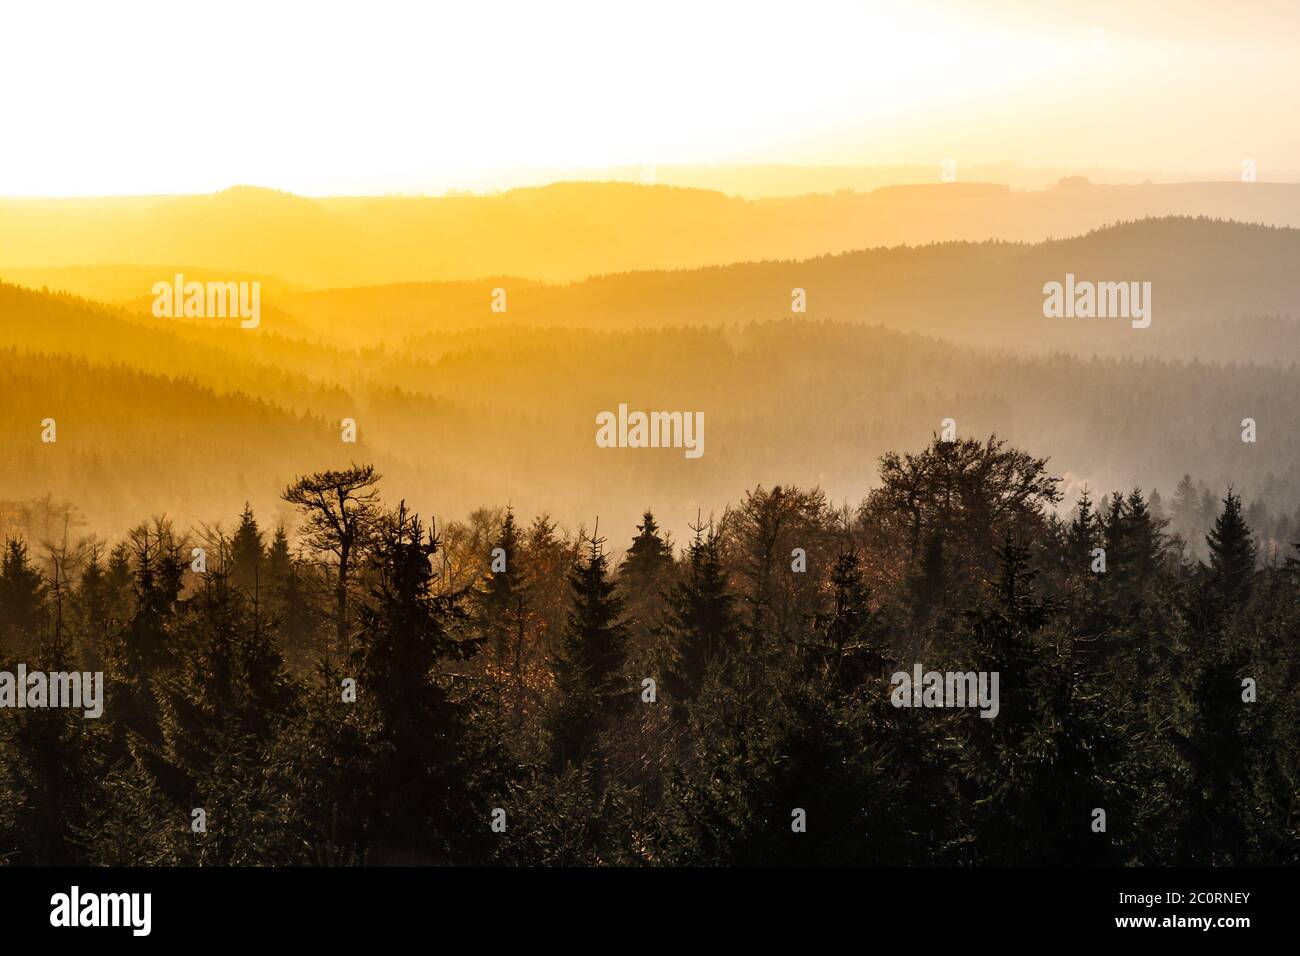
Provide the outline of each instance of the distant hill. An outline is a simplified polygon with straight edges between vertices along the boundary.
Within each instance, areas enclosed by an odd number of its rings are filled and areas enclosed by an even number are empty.
[[[205,269],[278,276],[286,283],[317,288],[439,280],[464,280],[504,274],[557,283],[624,271],[691,268],[747,261],[803,259],[871,247],[951,241],[1035,241],[1072,236],[1112,223],[1152,216],[1198,215],[1275,225],[1300,226],[1300,184],[1212,183],[1095,186],[1074,184],[1040,191],[1013,191],[1004,186],[962,181],[951,184],[894,185],[879,190],[748,200],[699,189],[619,183],[561,183],[485,196],[308,199],[270,190],[242,187],[207,196],[85,200],[0,200],[0,272],[78,266],[190,263]]]
[[[1289,425],[1300,396],[1300,378],[1292,367],[1018,355],[950,344],[861,322],[827,322],[816,315],[711,327],[583,328],[519,324],[512,312],[461,330],[441,330],[363,347],[311,342],[262,329],[157,320],[75,299],[0,285],[0,401],[11,411],[0,423],[0,501],[52,497],[77,504],[96,531],[118,534],[128,523],[165,511],[186,522],[231,518],[248,499],[267,519],[288,515],[276,496],[293,475],[354,460],[373,461],[385,475],[386,494],[443,519],[461,517],[477,506],[512,503],[526,515],[546,510],[571,528],[595,519],[617,539],[629,538],[642,509],[651,506],[679,536],[698,513],[716,511],[757,483],[819,484],[837,501],[858,501],[875,479],[875,458],[887,450],[921,447],[949,416],[964,436],[998,433],[1051,459],[1070,491],[1157,486],[1167,495],[1185,471],[1221,490],[1230,480],[1247,498],[1289,515],[1300,502],[1300,439]],[[678,449],[601,449],[595,445],[595,416],[624,402],[634,409],[705,412],[705,455],[692,461]],[[340,442],[339,418],[355,417],[361,442]],[[1257,419],[1259,443],[1240,442],[1240,419]],[[58,443],[40,443],[41,420],[57,419]]]
[[[1081,354],[1291,363],[1300,360],[1300,230],[1173,217],[1118,224],[1078,237],[1035,244],[995,242],[958,243],[866,250],[800,261],[768,261],[689,270],[623,273],[560,286],[498,278],[472,282],[413,284],[298,293],[277,301],[285,312],[326,340],[357,344],[396,343],[401,338],[502,323],[604,329],[693,325],[706,326],[776,320],[798,323],[816,319],[876,324],[933,335],[955,342],[1039,353],[1063,350]],[[1152,324],[1137,330],[1123,319],[1052,319],[1043,317],[1044,283],[1063,280],[1068,272],[1079,280],[1152,282]],[[508,291],[508,314],[502,317],[489,311],[493,287]],[[806,291],[807,313],[791,314],[791,291],[798,287]]]
[[[581,170],[556,170],[533,179],[533,184],[569,179],[642,183],[648,180],[661,184],[712,190],[751,199],[836,192],[842,190],[867,192],[889,186],[935,182],[941,180],[941,162],[927,164],[880,166],[761,164],[694,166],[668,165]],[[1100,184],[1176,183],[1239,180],[1240,170],[1231,168],[1217,175],[1098,168],[1058,169],[1028,167],[1009,162],[972,164],[961,160],[954,171],[960,181],[997,184],[1020,190],[1044,190],[1069,177],[1079,176]],[[1298,171],[1262,169],[1259,173],[1260,181],[1294,182],[1300,179]]]
[[[429,483],[468,488],[473,482],[442,461],[421,467],[368,441],[368,426],[354,446],[339,441],[339,420],[345,416],[365,417],[373,368],[358,372],[355,356],[256,331],[149,320],[65,295],[42,294],[0,283],[0,400],[10,412],[0,420],[0,502],[46,498],[74,503],[95,531],[119,533],[129,525],[165,511],[186,523],[222,519],[235,499],[251,501],[264,515],[288,518],[291,512],[279,499],[279,491],[298,474],[359,460],[375,462],[403,488]],[[456,413],[435,400],[414,400],[402,414],[425,418],[436,412],[456,421]],[[55,419],[57,442],[42,443],[42,421]]]

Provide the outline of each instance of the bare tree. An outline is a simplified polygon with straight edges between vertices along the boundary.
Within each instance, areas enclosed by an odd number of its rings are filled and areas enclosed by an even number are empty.
[[[376,486],[381,477],[372,465],[353,465],[347,469],[323,471],[299,478],[284,491],[282,498],[301,509],[308,519],[302,533],[309,546],[318,551],[332,553],[336,558],[335,604],[337,643],[341,653],[347,655],[350,650],[348,626],[348,589],[349,571],[353,558],[381,513]]]

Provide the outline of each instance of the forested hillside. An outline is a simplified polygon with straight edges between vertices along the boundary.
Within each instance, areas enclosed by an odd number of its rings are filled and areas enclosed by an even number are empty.
[[[510,863],[519,864],[1066,863],[1223,864],[1300,862],[1299,564],[1293,558],[1261,570],[1238,497],[1220,499],[1202,562],[1193,561],[1138,491],[1082,503],[1066,521],[1053,514],[1062,491],[1044,460],[991,439],[933,443],[915,454],[883,456],[872,493],[840,510],[817,487],[757,486],[674,541],[646,511],[633,538],[619,540],[500,507],[437,527],[393,497],[368,465],[298,476],[283,492],[307,533],[296,542],[246,509],[227,534],[149,519],[108,548],[69,536],[43,551],[11,540],[0,566],[0,655],[6,667],[103,669],[107,688],[101,720],[63,709],[14,710],[0,726],[0,861],[12,863],[200,864]],[[997,720],[970,709],[900,709],[891,703],[892,673],[924,668],[996,671],[1002,680]],[[206,548],[206,570],[193,572],[193,547]],[[1100,808],[1109,820],[1104,834],[1089,826]]]
[[[230,322],[165,319],[0,284],[0,348],[9,349],[2,396],[14,413],[5,419],[0,500],[75,502],[92,529],[107,537],[162,504],[182,522],[212,521],[248,500],[262,513],[282,516],[277,492],[293,473],[365,458],[379,465],[395,494],[426,513],[450,516],[506,500],[529,512],[549,511],[571,527],[601,517],[612,533],[629,534],[645,505],[654,500],[664,526],[681,536],[695,517],[735,499],[747,481],[821,486],[834,501],[852,500],[864,493],[862,462],[925,440],[950,417],[960,435],[999,433],[1024,446],[1049,448],[1071,505],[1083,489],[1143,488],[1170,497],[1184,474],[1219,493],[1230,480],[1259,519],[1255,524],[1268,547],[1286,545],[1286,528],[1300,503],[1295,490],[1300,451],[1288,416],[1300,397],[1300,380],[1290,364],[1240,365],[1116,357],[1032,356],[969,348],[873,325],[822,320],[815,286],[809,285],[810,312],[747,323],[601,330],[578,309],[561,309],[571,326],[529,322],[529,287],[514,291],[505,315],[490,313],[485,289],[475,317],[462,302],[449,329],[423,311],[376,310],[366,289],[344,294],[330,308],[268,307],[256,330]],[[705,453],[695,460],[667,448],[640,454],[595,446],[596,414],[623,404],[641,408],[703,412]],[[341,441],[345,417],[357,423],[356,444]],[[56,421],[58,442],[42,442],[42,422]],[[1246,418],[1257,422],[1256,442],[1241,441]],[[675,297],[688,321],[690,293]],[[788,310],[789,294],[771,293]]]
[[[731,324],[782,319],[857,322],[925,333],[981,349],[998,348],[1041,355],[1059,349],[1082,355],[1214,361],[1300,362],[1300,281],[1292,264],[1300,257],[1300,231],[1208,219],[1162,218],[1116,224],[1082,236],[1034,244],[983,241],[868,249],[796,261],[763,261],[681,271],[637,271],[562,285],[544,285],[497,276],[472,282],[414,284],[293,293],[276,304],[301,320],[310,319],[314,334],[353,343],[359,338],[442,333],[506,318],[488,313],[494,287],[507,290],[510,321],[541,325],[609,329]],[[1045,319],[1043,286],[1069,274],[1086,281],[1150,282],[1153,316],[1149,328],[1135,329],[1127,319]],[[792,312],[794,289],[804,290],[806,312]]]

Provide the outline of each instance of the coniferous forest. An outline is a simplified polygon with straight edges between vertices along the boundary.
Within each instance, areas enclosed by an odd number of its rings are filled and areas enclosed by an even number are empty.
[[[1150,929],[1295,932],[1293,875],[1300,864],[1300,429],[1300,3],[1125,0],[809,0],[780,4],[370,0],[365,5],[246,0],[41,0],[0,15],[0,940],[44,955],[126,938],[364,952],[397,939],[439,945],[749,948],[903,944],[923,956]]]
[[[60,708],[10,710],[0,722],[0,863],[41,865],[270,865],[482,864],[635,866],[747,864],[1294,864],[1300,861],[1300,550],[1264,549],[1233,488],[1221,488],[1202,541],[1192,541],[1143,489],[1090,489],[1067,511],[1046,449],[1019,449],[1000,439],[935,438],[927,447],[883,455],[856,504],[834,505],[818,487],[757,487],[673,540],[648,506],[631,541],[501,506],[441,525],[386,495],[383,476],[366,463],[300,475],[282,491],[296,523],[271,527],[248,507],[226,524],[185,527],[155,515],[111,540],[65,534],[41,545],[11,537],[0,565],[0,669],[104,672],[103,717]],[[998,672],[1001,709],[993,720],[970,708],[895,707],[890,678],[919,664],[926,670]]]

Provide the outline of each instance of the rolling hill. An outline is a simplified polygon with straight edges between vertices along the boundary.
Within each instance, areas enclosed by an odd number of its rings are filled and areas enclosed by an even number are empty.
[[[289,284],[316,288],[480,278],[500,274],[558,283],[631,270],[675,270],[759,260],[799,260],[871,247],[998,239],[1031,242],[1074,236],[1115,222],[1170,215],[1203,216],[1282,226],[1300,226],[1300,185],[1269,183],[1203,183],[1094,186],[1067,182],[1048,190],[1014,191],[1003,185],[960,182],[748,200],[700,189],[615,183],[564,183],[481,196],[342,198],[311,199],[265,189],[238,187],[214,195],[83,200],[0,200],[0,279],[11,270],[26,270],[28,283],[95,295],[74,273],[32,283],[32,269],[183,263],[228,273],[271,275]]]

